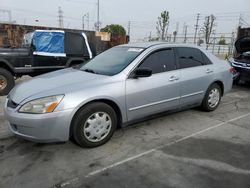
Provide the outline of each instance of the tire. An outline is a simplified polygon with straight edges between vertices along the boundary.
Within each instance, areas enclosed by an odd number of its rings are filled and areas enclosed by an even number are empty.
[[[209,112],[209,111],[213,111],[219,106],[221,99],[222,94],[222,90],[220,86],[218,84],[214,83],[208,88],[208,89],[203,100],[201,107],[202,110]],[[210,98],[212,97],[214,96],[214,100]],[[213,91],[214,95],[212,93]],[[211,100],[213,101],[208,101]]]
[[[74,117],[72,124],[72,132],[74,140],[82,147],[96,147],[105,144],[112,136],[117,126],[117,116],[113,108],[106,104],[101,102],[94,102],[96,103],[91,103],[87,105],[78,111]]]
[[[0,69],[0,96],[7,95],[14,86],[15,84],[14,77],[8,70],[1,68]]]

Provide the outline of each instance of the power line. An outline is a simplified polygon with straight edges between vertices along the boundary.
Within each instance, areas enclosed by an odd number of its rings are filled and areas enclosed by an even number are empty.
[[[78,0],[64,0],[64,1],[72,3],[70,2],[74,3],[85,4],[97,4],[89,1],[84,1],[80,0],[82,1]]]

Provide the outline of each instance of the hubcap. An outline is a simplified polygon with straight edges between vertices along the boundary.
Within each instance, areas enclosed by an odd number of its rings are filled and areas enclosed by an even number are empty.
[[[211,90],[209,94],[208,105],[212,108],[216,107],[218,105],[220,98],[220,91],[216,88],[215,88]]]
[[[7,80],[4,76],[0,75],[0,90],[2,90],[6,88],[7,84]]]
[[[106,138],[109,133],[111,129],[112,123],[110,116],[107,113],[103,112],[98,112],[93,114],[92,114],[86,121],[84,125],[84,129],[83,131],[85,136],[89,141],[94,142],[98,142]]]

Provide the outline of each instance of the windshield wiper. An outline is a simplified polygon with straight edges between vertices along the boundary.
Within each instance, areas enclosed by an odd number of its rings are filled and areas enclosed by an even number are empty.
[[[88,69],[83,69],[83,71],[96,74],[97,73],[93,70],[91,69],[86,68]]]

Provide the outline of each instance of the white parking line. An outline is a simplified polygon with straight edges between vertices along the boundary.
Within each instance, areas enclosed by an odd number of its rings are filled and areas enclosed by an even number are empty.
[[[242,118],[246,117],[250,115],[250,113],[248,113],[246,114],[232,119],[218,124],[205,129],[192,134],[177,140],[161,146],[155,148],[144,152],[134,156],[115,163],[106,167],[100,169],[92,172],[85,176],[85,178],[87,178],[93,176],[102,172],[120,165],[135,159],[139,158],[143,156],[151,153],[157,150],[164,148],[164,147],[172,145],[188,139],[192,137],[196,136],[205,132],[216,128],[222,126],[226,124]]]
[[[240,116],[224,122],[218,124],[205,129],[192,134],[177,140],[161,146],[154,148],[136,155],[120,161],[105,167],[91,172],[85,176],[83,177],[88,178],[103,172],[107,170],[121,165],[130,161],[134,160],[151,153],[155,152],[155,151],[174,144],[181,142],[190,138],[201,134],[208,131],[219,127],[227,124],[236,120],[246,117],[250,115],[250,113],[247,113],[247,114]],[[67,186],[80,180],[80,177],[77,177],[70,180],[64,182],[59,185],[62,187]]]

